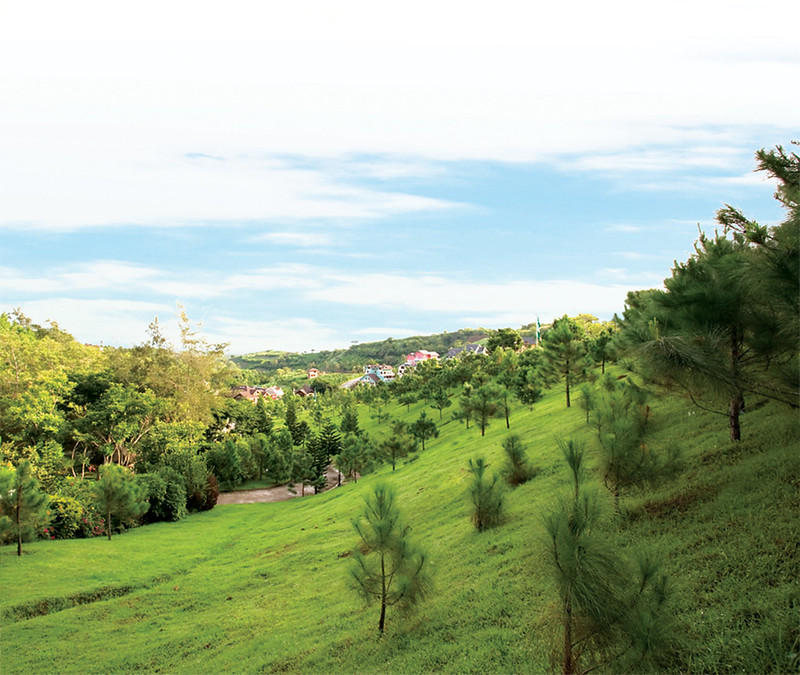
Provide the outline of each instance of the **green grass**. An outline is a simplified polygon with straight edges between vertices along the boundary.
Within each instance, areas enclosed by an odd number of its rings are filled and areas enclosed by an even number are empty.
[[[545,558],[542,517],[569,488],[567,472],[554,440],[556,436],[592,438],[579,408],[564,409],[563,392],[553,391],[532,412],[518,406],[512,412],[511,431],[525,438],[531,463],[541,471],[532,481],[507,494],[508,518],[503,526],[479,535],[468,521],[465,498],[468,459],[480,454],[499,469],[506,430],[504,420],[493,420],[485,436],[449,419],[453,407],[447,410],[437,438],[413,461],[405,460],[328,493],[279,503],[221,506],[178,523],[145,526],[108,540],[43,541],[26,545],[22,559],[11,546],[0,549],[3,673],[74,672],[431,672],[541,672],[549,669],[556,627],[555,598]],[[798,417],[770,404],[743,416],[744,442],[730,446],[724,419],[697,411],[678,399],[653,401],[653,447],[671,441],[681,444],[686,462],[679,476],[655,490],[627,495],[615,540],[626,549],[646,547],[659,557],[677,585],[675,614],[685,638],[685,648],[673,657],[676,672],[755,672],[792,670],[789,654],[798,635],[798,523],[800,482]],[[416,614],[403,621],[389,610],[386,637],[377,640],[378,608],[364,606],[347,587],[348,551],[358,542],[351,525],[372,485],[380,480],[396,485],[399,504],[414,537],[430,552],[435,589]],[[410,408],[391,406],[392,415],[413,421],[425,407],[420,402]],[[377,435],[365,409],[361,409],[361,425]]]

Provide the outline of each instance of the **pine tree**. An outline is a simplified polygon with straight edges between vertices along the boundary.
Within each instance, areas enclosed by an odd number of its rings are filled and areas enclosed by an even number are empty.
[[[410,542],[408,534],[409,528],[403,526],[395,500],[395,492],[386,485],[380,484],[375,487],[373,494],[367,497],[361,517],[353,522],[353,526],[360,538],[360,544],[352,551],[354,563],[350,570],[352,587],[369,603],[377,602],[381,605],[378,629],[381,636],[384,632],[387,607],[395,607],[407,614],[424,598],[429,584],[426,554]]]
[[[479,532],[494,527],[502,522],[504,501],[497,474],[493,474],[490,480],[487,473],[488,465],[483,457],[479,457],[474,460],[469,459],[468,466],[472,476],[472,482],[468,489],[468,496],[472,506],[471,520]]]
[[[507,483],[513,487],[519,486],[532,478],[535,474],[534,470],[529,466],[523,442],[517,434],[511,434],[503,441],[503,448],[506,454],[506,463],[503,470],[504,475]]]
[[[47,520],[47,496],[40,488],[37,479],[32,475],[30,463],[26,460],[20,463],[15,470],[7,469],[0,469],[0,532],[5,521],[5,529],[12,531],[17,543],[17,555],[22,556],[22,541],[35,532],[36,528]]]
[[[142,487],[137,483],[132,473],[122,466],[116,465],[106,465],[100,468],[100,477],[92,486],[96,504],[98,509],[106,517],[106,532],[109,541],[111,539],[112,516],[120,521],[141,516],[146,512],[148,507]]]
[[[418,419],[410,425],[409,430],[413,437],[422,444],[422,451],[425,451],[425,440],[438,437],[439,433],[438,428],[433,420],[428,419],[427,414],[423,411]]]
[[[563,377],[565,385],[566,407],[571,407],[571,390],[574,385],[585,379],[587,370],[587,350],[582,329],[575,321],[565,315],[553,323],[551,329],[546,332],[542,339],[542,344],[546,360],[549,367],[559,378]]]

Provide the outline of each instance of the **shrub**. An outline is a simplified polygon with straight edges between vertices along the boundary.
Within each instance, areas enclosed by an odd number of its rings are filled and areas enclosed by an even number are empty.
[[[144,517],[145,522],[172,521],[179,520],[187,515],[187,501],[185,484],[182,476],[176,471],[169,467],[162,467],[153,473],[143,475],[142,479],[146,486],[149,508]]]
[[[72,497],[57,494],[50,497],[49,507],[50,519],[49,525],[44,531],[45,537],[52,539],[65,539],[74,538],[81,528],[83,522],[87,515],[87,510],[84,504]]]

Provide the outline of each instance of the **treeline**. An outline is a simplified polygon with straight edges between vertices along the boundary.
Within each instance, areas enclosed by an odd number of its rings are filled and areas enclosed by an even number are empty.
[[[257,404],[231,398],[232,387],[240,381],[240,370],[224,355],[224,346],[209,344],[194,331],[185,313],[180,316],[181,341],[177,349],[167,344],[156,320],[150,325],[148,342],[132,348],[102,348],[80,344],[56,325],[38,326],[18,311],[0,317],[0,539],[18,541],[32,537],[64,538],[98,536],[149,522],[179,520],[192,511],[214,508],[219,489],[229,489],[253,479],[277,483],[296,480],[319,487],[333,450],[326,446],[324,455],[311,428],[318,419],[321,433],[326,428],[319,411],[340,405],[344,393],[328,385],[308,404],[290,394],[283,403],[262,400]],[[296,406],[303,407],[317,407],[316,417],[302,413],[312,421],[290,422]]]
[[[479,329],[464,329],[425,336],[417,336],[356,344],[346,349],[301,354],[297,353],[268,351],[233,357],[234,362],[242,368],[270,372],[283,368],[298,369],[306,369],[314,367],[327,372],[350,372],[360,369],[368,363],[385,363],[395,366],[403,362],[407,354],[420,350],[436,351],[443,356],[450,348],[483,340],[491,334],[492,330]]]

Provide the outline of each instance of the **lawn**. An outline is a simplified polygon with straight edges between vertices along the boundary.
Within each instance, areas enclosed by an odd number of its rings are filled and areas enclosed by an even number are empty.
[[[426,443],[425,452],[323,494],[278,503],[222,506],[173,524],[155,524],[106,539],[44,541],[28,544],[21,559],[10,546],[0,549],[3,673],[74,672],[431,672],[538,672],[549,670],[558,636],[555,592],[546,552],[543,516],[569,489],[569,478],[555,437],[592,439],[580,408],[565,409],[563,392],[552,391],[532,411],[517,405],[512,411],[510,432],[520,434],[539,473],[532,481],[506,494],[507,518],[503,526],[480,534],[470,525],[465,497],[468,459],[483,454],[494,468],[501,467],[505,420],[493,420],[483,438],[478,429],[449,419],[453,408],[446,410],[439,437]],[[678,398],[653,400],[653,448],[678,443],[685,461],[680,474],[658,488],[625,496],[622,514],[610,536],[621,549],[651,549],[670,573],[676,589],[674,612],[684,638],[684,649],[674,655],[675,671],[755,672],[790,670],[798,636],[798,525],[800,476],[798,416],[770,403],[744,415],[742,444],[730,445],[724,419],[701,412]],[[349,551],[358,543],[351,522],[377,480],[393,484],[410,534],[429,552],[435,588],[409,619],[388,612],[386,636],[377,639],[378,607],[365,607],[348,586]],[[392,415],[413,421],[425,407],[419,402],[411,407],[389,406]],[[365,408],[360,408],[361,426],[378,436]],[[426,409],[438,424],[438,412]]]

